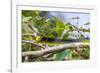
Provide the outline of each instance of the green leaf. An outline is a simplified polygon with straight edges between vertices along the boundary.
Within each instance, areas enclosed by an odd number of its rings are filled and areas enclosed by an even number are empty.
[[[24,17],[22,17],[22,22],[28,22],[33,18],[31,16],[27,17],[22,16]]]
[[[64,50],[64,51],[57,53],[55,59],[57,61],[63,60],[69,53],[69,50]]]
[[[71,24],[71,23],[67,23],[65,27],[66,30],[72,30],[76,28]]]
[[[88,22],[83,25],[89,25],[91,23],[89,22]]]
[[[32,33],[32,31],[28,26],[27,24],[22,24],[22,33]]]
[[[57,19],[56,24],[56,32],[58,33],[58,37],[61,37],[63,30],[64,32],[65,26],[64,24],[60,19],[56,18]]]

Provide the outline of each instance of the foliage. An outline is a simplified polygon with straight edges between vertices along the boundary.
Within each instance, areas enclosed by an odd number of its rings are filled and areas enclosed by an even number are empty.
[[[77,41],[77,39],[72,39],[68,37],[71,36],[72,36],[77,38],[73,33],[72,35],[73,31],[76,31],[78,33],[78,39],[83,38],[84,38],[84,36],[80,31],[80,30],[84,32],[89,32],[91,31],[81,28],[83,27],[79,28],[77,27],[70,23],[70,22],[65,24],[63,21],[55,16],[48,17],[50,16],[48,11],[37,11],[27,10],[23,10],[22,13],[22,35],[25,34],[35,34],[35,36],[22,36],[22,40],[29,40],[33,41],[38,44],[42,44],[44,47],[44,44],[50,47],[53,46],[61,45],[62,44],[66,43],[73,42],[73,40]],[[89,54],[90,48],[88,47],[84,47],[82,51],[81,52],[82,55],[81,55],[75,50],[76,48],[71,49],[67,48],[66,49],[66,50],[52,54],[51,58],[56,61],[67,60],[88,59],[89,59]],[[22,43],[22,52],[28,51],[32,51],[41,50],[41,48],[32,44],[26,43]],[[48,57],[44,58],[44,56],[39,57],[35,59],[31,56],[30,61],[48,61]],[[38,31],[33,31],[33,29],[28,26],[30,25],[36,29]],[[89,41],[89,39],[88,39],[80,41],[83,42],[87,42],[87,40]],[[89,25],[89,22],[88,22],[84,25]]]

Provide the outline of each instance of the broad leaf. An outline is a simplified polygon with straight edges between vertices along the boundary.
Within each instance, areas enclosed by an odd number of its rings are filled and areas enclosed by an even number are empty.
[[[62,60],[69,54],[69,50],[64,50],[64,51],[57,53],[55,59],[57,61]]]

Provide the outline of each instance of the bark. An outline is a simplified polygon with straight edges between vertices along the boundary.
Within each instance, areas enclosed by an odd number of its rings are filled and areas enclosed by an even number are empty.
[[[89,43],[68,43],[70,44],[65,44],[58,46],[46,48],[38,51],[34,51],[22,52],[22,56],[27,56],[31,55],[35,57],[37,57],[45,55],[50,53],[54,53],[65,50],[69,48],[73,48],[79,46],[80,47],[89,46]]]

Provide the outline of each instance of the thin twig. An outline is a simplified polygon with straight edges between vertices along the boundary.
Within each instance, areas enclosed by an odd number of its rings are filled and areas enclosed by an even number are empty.
[[[33,40],[31,41],[22,40],[23,43],[27,43],[32,44],[34,45],[45,49],[47,47],[42,46],[42,44],[35,43]]]
[[[22,36],[31,36],[35,37],[37,35],[33,34],[22,34]]]

